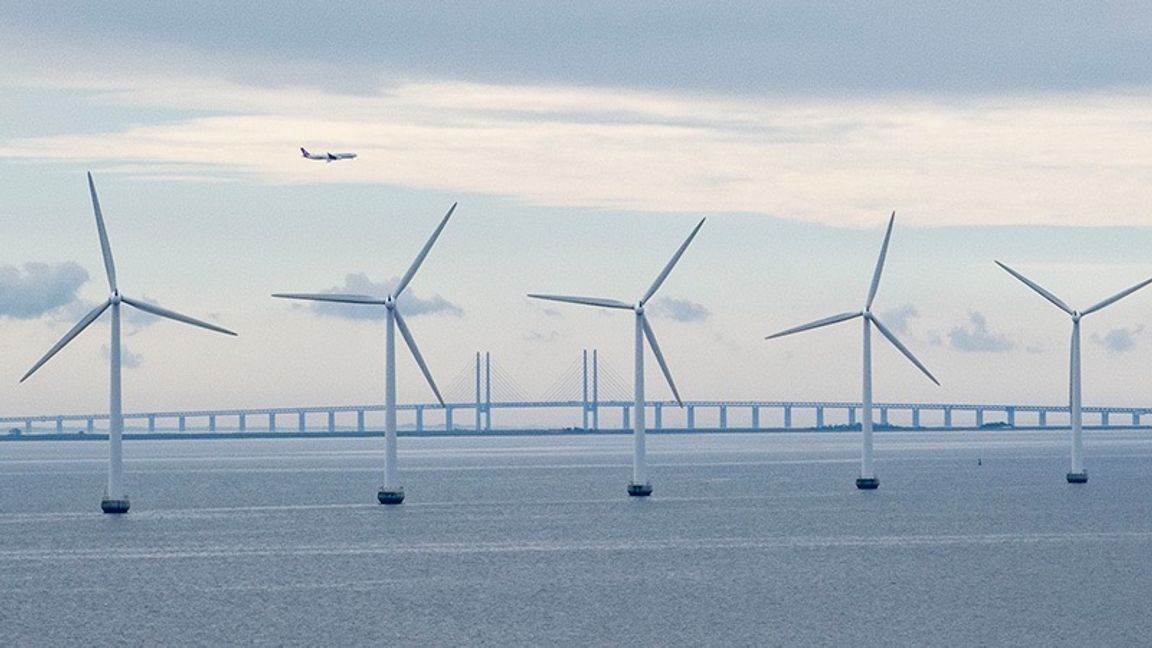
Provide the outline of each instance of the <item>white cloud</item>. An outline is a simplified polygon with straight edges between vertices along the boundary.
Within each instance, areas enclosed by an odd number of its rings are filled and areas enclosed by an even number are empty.
[[[25,263],[22,269],[11,265],[0,266],[0,317],[9,317],[15,319],[35,319],[49,312],[77,301],[77,291],[89,278],[87,271],[73,261],[55,264],[41,263]]]
[[[136,125],[103,134],[75,133],[0,142],[0,156],[148,166],[124,172],[174,180],[248,178],[271,183],[365,183],[510,196],[530,204],[679,212],[751,212],[844,225],[872,224],[878,215],[896,208],[913,224],[1149,224],[1144,186],[1152,167],[1152,125],[1146,119],[1147,96],[1115,94],[985,98],[960,101],[901,98],[752,100],[602,88],[503,86],[456,82],[411,82],[367,94],[341,94],[300,87],[261,88],[189,78],[124,82],[123,89],[96,95],[91,101],[119,106],[196,111],[202,116]],[[310,163],[298,158],[298,146],[358,151],[358,160],[339,164]]]
[[[948,334],[951,348],[963,352],[1003,352],[1012,350],[1017,345],[1003,334],[991,332],[988,328],[985,316],[978,311],[969,311],[969,326],[959,325],[952,328]]]
[[[1109,353],[1124,353],[1132,350],[1136,345],[1138,338],[1143,334],[1144,326],[1140,325],[1136,325],[1132,327],[1111,328],[1105,335],[1093,334],[1091,339],[1096,343],[1104,347]]]
[[[143,360],[143,355],[132,352],[127,346],[122,344],[121,347],[121,367],[130,369],[139,367]],[[110,360],[110,350],[108,345],[102,345],[100,353],[102,358],[106,360]]]
[[[907,331],[908,325],[908,321],[919,316],[918,312],[914,306],[910,304],[905,304],[897,308],[879,314],[879,319],[893,331],[897,333],[903,333]]]
[[[660,298],[651,303],[648,310],[654,317],[671,319],[676,321],[685,322],[703,321],[709,318],[711,314],[710,310],[701,304],[686,299]]]
[[[429,314],[463,315],[460,307],[438,295],[426,299],[418,297],[410,286],[399,298],[398,305],[404,316],[408,317]],[[318,292],[368,295],[382,298],[390,294],[399,281],[399,276],[382,282],[374,282],[363,273],[351,273],[346,275],[344,285]],[[385,309],[381,306],[316,302],[310,302],[309,307],[315,313],[326,316],[348,319],[381,320],[385,318]]]

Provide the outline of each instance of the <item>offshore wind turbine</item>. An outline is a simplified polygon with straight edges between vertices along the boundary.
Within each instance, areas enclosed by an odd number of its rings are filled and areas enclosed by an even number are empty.
[[[558,295],[528,294],[531,298],[578,304],[612,309],[631,310],[634,314],[634,412],[633,421],[634,441],[633,476],[627,487],[629,496],[649,496],[653,489],[647,476],[645,438],[644,345],[646,339],[678,404],[684,406],[645,312],[645,306],[662,285],[706,220],[702,218],[656,278],[643,296],[634,304],[612,299]]]
[[[151,304],[122,295],[119,290],[113,258],[105,225],[92,176],[89,172],[87,177],[110,294],[106,300],[87,314],[70,330],[21,378],[20,382],[24,382],[51,358],[107,310],[111,309],[110,370],[109,462],[107,489],[101,503],[102,512],[113,514],[127,513],[131,503],[124,491],[122,475],[122,438],[123,426],[121,380],[121,305],[125,304],[151,314],[233,336],[237,335],[230,330]]]
[[[769,335],[765,339],[772,339],[861,317],[863,326],[862,426],[861,475],[856,481],[857,488],[867,490],[878,488],[879,482],[875,475],[873,457],[871,329],[873,323],[881,334],[931,380],[936,384],[941,384],[898,338],[872,313],[871,308],[877,292],[894,223],[895,211],[889,221],[863,310],[838,314]]]
[[[1081,311],[1074,310],[1053,294],[1000,261],[995,263],[1071,317],[1072,323],[1072,330],[1070,346],[1070,371],[1069,378],[1071,467],[1066,479],[1068,483],[1081,484],[1087,482],[1087,473],[1084,467],[1082,441],[1080,320],[1085,316],[1100,310],[1139,290],[1152,283],[1152,278],[1141,282]]]
[[[384,484],[378,489],[377,498],[380,504],[401,504],[405,496],[403,487],[399,482],[397,448],[396,405],[395,331],[398,327],[411,353],[440,404],[444,407],[444,401],[406,323],[397,307],[397,301],[412,279],[457,207],[455,202],[445,215],[390,295],[382,299],[375,296],[352,294],[316,293],[276,293],[272,297],[301,300],[384,306],[386,314],[385,377],[385,451]]]

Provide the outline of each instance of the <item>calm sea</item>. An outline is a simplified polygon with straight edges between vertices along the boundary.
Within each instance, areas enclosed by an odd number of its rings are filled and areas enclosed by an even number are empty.
[[[1152,432],[1087,432],[1089,485],[1068,486],[1065,434],[996,431],[973,433],[889,433],[877,435],[879,491],[856,491],[858,436],[849,434],[658,435],[648,439],[655,495],[646,501],[626,497],[631,442],[627,436],[401,438],[401,459],[408,502],[396,508],[374,504],[384,443],[379,439],[132,441],[124,445],[132,512],[120,518],[99,513],[106,447],[100,442],[0,442],[0,646],[87,645],[628,645],[633,646],[910,645],[1146,646],[1152,642]]]

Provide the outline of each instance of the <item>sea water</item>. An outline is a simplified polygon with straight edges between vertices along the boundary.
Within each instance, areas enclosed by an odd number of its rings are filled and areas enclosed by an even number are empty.
[[[400,462],[408,500],[394,508],[374,503],[383,457],[383,439],[330,439],[129,441],[125,445],[126,477],[133,509],[125,516],[102,515],[98,508],[105,478],[106,444],[99,442],[0,442],[0,646],[89,645],[730,645],[1147,645],[1152,639],[1152,432],[1086,432],[1088,485],[1068,485],[1066,432],[987,431],[966,433],[878,433],[878,491],[857,491],[859,435],[830,433],[650,435],[648,446],[653,497],[628,498],[632,440],[624,435],[401,438]]]

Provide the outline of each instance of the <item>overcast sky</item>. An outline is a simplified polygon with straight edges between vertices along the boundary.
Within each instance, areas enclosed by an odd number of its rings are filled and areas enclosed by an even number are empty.
[[[126,324],[125,410],[348,404],[381,401],[383,326],[373,309],[313,308],[270,299],[271,292],[335,290],[386,294],[453,201],[460,207],[410,288],[409,323],[442,388],[464,398],[472,352],[485,349],[529,397],[541,396],[591,347],[621,376],[630,376],[632,332],[628,314],[530,302],[527,292],[575,293],[635,301],[701,216],[709,219],[654,303],[652,323],[685,398],[859,399],[860,334],[857,322],[770,342],[763,336],[804,321],[862,307],[889,212],[898,219],[875,310],[944,383],[936,388],[878,338],[876,396],[879,401],[1065,402],[1069,318],[993,265],[999,258],[1081,309],[1152,275],[1152,8],[1137,2],[1067,3],[643,3],[45,3],[8,3],[0,29],[6,60],[0,71],[0,363],[0,415],[106,412],[108,326],[95,325],[22,386],[15,382],[80,316],[108,295],[83,172],[97,179],[123,292],[232,328],[238,339],[139,316]],[[1146,404],[1151,289],[1083,320],[1086,404]],[[400,354],[400,397],[408,402],[432,398],[414,364]],[[301,159],[298,147],[359,153],[354,161],[326,164]],[[671,396],[650,361],[649,397]]]

